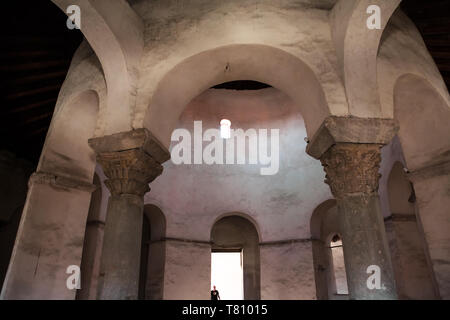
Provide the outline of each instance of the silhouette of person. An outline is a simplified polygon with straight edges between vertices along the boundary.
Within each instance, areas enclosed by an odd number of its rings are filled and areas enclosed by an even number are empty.
[[[211,292],[211,300],[220,300],[220,296],[219,292],[216,288],[216,286],[213,286],[213,290]]]

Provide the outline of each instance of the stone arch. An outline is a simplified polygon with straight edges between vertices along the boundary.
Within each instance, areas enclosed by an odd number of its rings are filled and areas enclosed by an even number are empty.
[[[437,93],[441,95],[448,105],[450,104],[450,99],[446,85],[420,33],[415,25],[407,15],[400,10],[396,10],[392,16],[383,32],[378,51],[377,65],[378,93],[380,97],[383,117],[394,118],[396,88],[399,83],[398,80],[408,75],[421,78],[429,84]]]
[[[99,98],[97,92],[90,89],[72,96],[68,98],[64,104],[54,115],[43,149],[37,171],[39,171],[69,178],[81,180],[90,183],[94,173],[96,161],[94,151],[88,146],[88,140],[93,137],[95,129],[97,125],[97,117],[99,105]]]
[[[210,230],[212,230],[213,226],[219,221],[224,218],[232,216],[237,216],[247,220],[252,224],[256,231],[258,236],[258,241],[262,243],[262,237],[260,228],[258,222],[250,215],[245,213],[239,212],[231,212],[229,213],[225,213],[218,216],[213,222],[210,226]]]
[[[256,45],[242,44],[224,46],[202,52],[184,60],[167,73],[158,85],[144,119],[144,127],[150,130],[168,149],[170,142],[170,136],[184,108],[191,100],[210,87],[224,82],[240,80],[253,80],[268,84],[282,91],[292,98],[298,104],[301,113],[305,120],[307,131],[310,136],[318,129],[322,122],[330,113],[323,89],[316,76],[309,66],[297,57],[280,49],[265,45]]]
[[[164,292],[164,279],[165,263],[166,247],[165,243],[166,235],[166,220],[164,214],[159,207],[152,204],[146,204],[144,207],[144,218],[142,238],[141,259],[140,281],[139,292],[139,298],[147,300],[162,300]]]
[[[434,299],[435,295],[432,278],[432,274],[426,256],[426,246],[423,235],[417,224],[415,202],[416,204],[416,197],[412,183],[408,179],[404,170],[404,165],[397,160],[392,167],[388,180],[388,194],[390,211],[390,215],[385,222],[386,229],[390,239],[389,242],[391,253],[393,266],[396,282],[397,292],[399,299]]]
[[[261,298],[260,277],[260,259],[259,238],[257,230],[251,221],[239,215],[228,215],[215,222],[211,230],[211,246],[212,250],[218,250],[241,249],[243,254],[244,292],[244,300],[258,300]]]
[[[398,161],[394,163],[394,164],[389,175],[387,187],[388,189],[389,205],[391,214],[403,214],[414,215],[415,213],[414,208],[415,196],[413,191],[413,187],[410,181],[406,178],[403,164]]]
[[[125,0],[110,1],[106,0],[95,1],[87,0],[82,0],[75,3],[81,8],[81,31],[95,52],[101,63],[108,88],[107,104],[110,111],[108,114],[106,134],[130,130],[131,125],[130,109],[135,105],[135,91],[138,74],[138,67],[143,50],[143,22]],[[69,0],[52,0],[64,13],[73,2]]]
[[[389,1],[377,0],[339,0],[333,8],[331,16],[331,21],[333,33],[333,40],[335,44],[337,54],[341,67],[341,72],[345,85],[347,98],[349,105],[349,112],[352,116],[367,118],[377,118],[382,117],[380,98],[378,93],[377,74],[377,60],[378,50],[383,32],[387,25],[391,17],[400,4],[401,0],[393,0]],[[367,21],[370,15],[367,11],[370,5],[375,5],[380,8],[381,20],[381,29],[369,29],[367,26]]]
[[[316,291],[317,299],[320,300],[326,300],[339,299],[343,297],[342,295],[338,295],[336,284],[335,272],[331,247],[331,242],[333,237],[340,234],[337,205],[336,200],[330,199],[319,205],[314,211],[311,217],[311,222],[310,226],[311,230],[311,236],[313,243],[312,247],[313,253],[313,260],[315,276]]]
[[[399,122],[400,128],[398,135],[402,146],[406,162],[410,171],[416,170],[429,164],[450,160],[450,139],[446,139],[450,134],[450,107],[445,100],[426,79],[414,74],[406,74],[398,78],[394,90],[394,117]]]
[[[450,298],[450,252],[449,248],[450,238],[448,231],[450,224],[448,209],[450,198],[448,192],[450,177],[450,142],[448,138],[450,134],[450,108],[446,100],[427,79],[417,75],[409,73],[398,78],[394,88],[394,115],[400,125],[399,136],[409,173],[409,178],[413,183],[417,198],[417,222],[419,229],[423,231],[428,250],[426,255],[434,273],[431,276],[435,285],[435,295],[446,299]]]

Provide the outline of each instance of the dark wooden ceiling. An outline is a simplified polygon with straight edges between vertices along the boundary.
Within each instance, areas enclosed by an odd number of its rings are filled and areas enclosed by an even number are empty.
[[[80,30],[69,30],[66,26],[67,16],[55,5],[49,0],[34,0],[32,1],[2,1],[2,8],[0,54],[0,149],[6,149],[25,159],[37,164],[53,112],[59,91],[67,73],[73,55],[83,38]]]
[[[448,89],[450,86],[450,0],[403,0],[401,7],[404,12],[410,17],[417,27],[422,35],[426,44],[438,67],[445,81]]]
[[[6,149],[25,159],[37,164],[53,112],[59,91],[67,73],[73,55],[83,38],[80,31],[66,28],[66,15],[49,0],[34,0],[25,2],[17,1],[3,1],[0,21],[2,41],[0,43],[0,149]],[[450,0],[404,0],[401,7],[417,25],[447,84],[450,88]],[[233,82],[233,89],[246,89],[246,85],[253,89],[254,82]]]

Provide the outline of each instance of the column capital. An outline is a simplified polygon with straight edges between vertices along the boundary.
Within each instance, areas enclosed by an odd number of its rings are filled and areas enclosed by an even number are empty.
[[[145,129],[140,129],[131,131],[93,139],[89,140],[89,144],[97,153],[97,161],[102,167],[105,174],[108,178],[105,183],[112,195],[131,194],[141,196],[150,191],[149,184],[161,174],[163,170],[162,163],[170,159],[170,154],[154,136]]]
[[[345,143],[340,143],[331,147],[324,153],[320,159],[326,173],[326,178],[325,182],[330,186],[332,194],[338,199],[353,194],[371,194],[377,192],[378,188],[380,175],[379,171],[381,159],[381,144],[367,144]]]
[[[344,117],[330,116],[323,121],[321,126],[316,132],[309,143],[306,149],[306,153],[319,160],[325,152],[334,145],[340,143],[369,144],[379,144],[384,145],[389,143],[397,133],[399,129],[397,122],[393,119],[361,118],[349,116]]]
[[[132,149],[127,151],[104,153],[98,154],[97,160],[101,165],[105,174],[108,178],[105,183],[112,195],[128,194],[132,194],[140,196],[144,196],[150,189],[148,184],[158,177],[163,172],[163,167],[141,149]]]

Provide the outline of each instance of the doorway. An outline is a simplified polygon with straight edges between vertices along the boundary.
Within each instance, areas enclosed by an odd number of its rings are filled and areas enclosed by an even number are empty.
[[[219,292],[221,300],[244,300],[243,262],[243,256],[241,248],[234,250],[227,250],[225,251],[213,250],[211,254],[211,291],[215,285]]]

